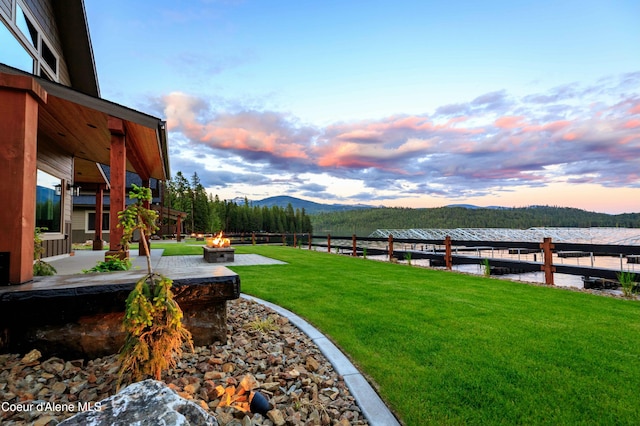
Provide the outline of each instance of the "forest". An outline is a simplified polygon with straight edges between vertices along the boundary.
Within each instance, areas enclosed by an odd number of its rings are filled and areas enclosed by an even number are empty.
[[[311,233],[317,235],[331,234],[337,236],[367,236],[377,229],[442,228],[500,228],[523,229],[534,227],[611,227],[640,228],[640,212],[614,215],[586,211],[581,209],[552,206],[534,206],[519,208],[476,208],[454,207],[426,208],[362,208],[353,210],[324,212],[308,215],[304,208],[294,208],[290,202],[286,207],[253,205],[246,197],[240,204],[232,200],[221,200],[216,196],[209,195],[195,172],[189,181],[180,171],[167,183],[164,198],[164,205],[188,214],[185,223],[186,232],[211,233],[222,231],[228,232]]]
[[[640,228],[640,213],[612,215],[587,211],[579,209],[548,206],[533,206],[521,208],[480,208],[448,207],[415,209],[407,208],[377,208],[321,213],[310,216],[315,234],[349,235],[366,236],[377,229],[443,228],[500,228],[523,229],[534,227],[613,227]]]
[[[175,177],[166,183],[164,198],[164,206],[188,213],[184,225],[186,233],[216,233],[222,230],[227,233],[244,232],[293,233],[312,233],[311,221],[304,209],[294,209],[290,203],[284,208],[275,206],[271,207],[251,206],[247,198],[240,206],[234,201],[220,200],[218,196],[213,196],[207,193],[198,176],[195,172],[189,181],[181,172],[177,172]]]

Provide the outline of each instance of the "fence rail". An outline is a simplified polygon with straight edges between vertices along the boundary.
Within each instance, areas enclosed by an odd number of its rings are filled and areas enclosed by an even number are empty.
[[[523,241],[494,241],[454,240],[447,236],[444,240],[422,239],[394,239],[392,234],[387,238],[369,237],[298,234],[285,234],[245,233],[243,234],[229,234],[233,245],[244,244],[274,244],[291,245],[296,247],[321,248],[330,253],[333,249],[339,253],[354,256],[373,255],[386,255],[390,261],[403,258],[418,259],[428,259],[431,266],[442,266],[451,271],[453,265],[474,264],[484,265],[488,261],[491,268],[507,268],[516,272],[545,272],[545,284],[554,285],[554,273],[582,276],[588,278],[598,278],[616,280],[620,269],[589,267],[553,263],[553,253],[560,257],[569,257],[582,255],[595,256],[610,256],[622,259],[626,258],[628,263],[638,263],[640,259],[640,245],[617,245],[573,243],[555,243],[548,237],[539,242]],[[540,255],[540,261],[530,261],[490,257],[470,256],[463,253],[481,250],[504,249],[511,250],[515,253],[535,253],[534,258]],[[394,245],[404,244],[404,249],[394,249]]]

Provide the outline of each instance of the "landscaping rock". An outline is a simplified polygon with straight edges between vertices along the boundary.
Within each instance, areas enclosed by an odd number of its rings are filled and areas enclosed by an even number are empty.
[[[243,299],[228,302],[227,338],[222,342],[206,346],[196,346],[194,352],[186,351],[174,369],[166,371],[162,378],[167,387],[215,417],[220,426],[237,424],[258,426],[279,424],[292,425],[298,424],[363,425],[367,423],[344,382],[312,341],[285,318],[262,305]],[[0,354],[0,402],[7,402],[10,409],[0,411],[0,422],[3,426],[30,425],[34,424],[52,426],[83,411],[90,411],[99,402],[116,395],[116,386],[119,364],[117,354],[90,360],[63,360],[55,357],[42,361],[36,352],[25,359],[19,354]],[[218,407],[220,401],[215,387],[238,386],[246,375],[250,375],[255,387],[270,403],[276,421],[260,414],[244,413],[232,407]],[[259,331],[250,325],[270,317],[277,326],[274,330]]]
[[[136,425],[199,426],[218,426],[216,419],[197,404],[180,397],[177,393],[161,382],[153,380],[145,380],[145,381],[132,384],[115,395],[97,403],[89,410],[79,413],[59,424],[63,426],[110,426],[118,424],[127,425]]]

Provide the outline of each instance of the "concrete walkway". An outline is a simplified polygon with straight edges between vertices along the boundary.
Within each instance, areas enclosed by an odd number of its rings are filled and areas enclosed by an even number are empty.
[[[297,315],[275,304],[242,293],[243,298],[254,301],[268,307],[289,320],[312,340],[331,364],[339,375],[343,376],[346,384],[361,409],[363,414],[371,426],[401,426],[398,421],[366,379],[341,351],[325,336],[321,332]],[[211,270],[212,264],[205,262],[202,256],[195,255],[189,256],[162,256],[163,249],[151,249],[151,263],[153,268],[169,274],[171,270],[178,271],[184,271],[188,270],[195,274],[199,274]],[[44,259],[58,270],[58,275],[80,274],[84,270],[95,266],[96,262],[104,260],[104,251],[78,250],[74,256]],[[223,267],[230,266],[241,266],[279,264],[284,264],[284,262],[253,254],[236,254],[234,263],[220,263],[214,265]],[[137,251],[129,253],[133,268],[138,268],[144,271],[147,267],[145,257],[138,256]]]

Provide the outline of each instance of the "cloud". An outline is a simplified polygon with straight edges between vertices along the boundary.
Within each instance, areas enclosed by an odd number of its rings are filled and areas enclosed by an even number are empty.
[[[441,106],[432,114],[390,116],[382,119],[335,123],[321,128],[300,122],[295,116],[280,112],[238,107],[230,111],[217,99],[172,92],[157,101],[163,106],[171,137],[182,150],[189,149],[227,159],[235,168],[247,170],[238,176],[219,171],[208,171],[207,179],[216,185],[231,185],[239,180],[256,185],[272,185],[271,174],[294,176],[304,173],[360,180],[370,193],[353,193],[351,198],[358,201],[424,195],[453,197],[482,195],[519,187],[540,187],[559,182],[590,183],[613,187],[640,187],[640,91],[632,83],[640,83],[640,73],[630,73],[587,86],[571,83],[542,92],[516,97],[503,90],[485,94],[465,103]],[[321,199],[329,188],[325,184],[291,180],[289,188]],[[182,166],[189,160],[186,156],[175,164]]]

